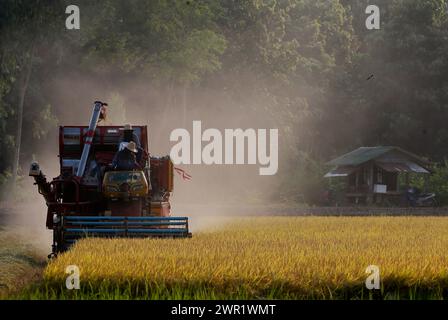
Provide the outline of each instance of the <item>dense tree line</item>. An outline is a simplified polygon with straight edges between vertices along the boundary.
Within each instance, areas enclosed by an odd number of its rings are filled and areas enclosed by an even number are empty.
[[[210,127],[279,127],[281,161],[278,182],[287,190],[285,197],[322,187],[322,164],[333,157],[359,146],[397,145],[441,163],[448,153],[446,120],[448,116],[448,59],[445,53],[448,46],[447,2],[443,0],[376,0],[381,12],[381,30],[368,30],[365,25],[367,0],[250,0],[244,1],[190,0],[125,1],[121,0],[77,1],[81,15],[81,30],[67,30],[65,9],[70,1],[18,0],[0,0],[0,160],[1,184],[14,180],[15,173],[21,175],[32,155],[41,153],[50,134],[55,135],[57,121],[80,120],[79,104],[91,101],[91,95],[108,96],[122,111],[121,120],[145,119],[154,124],[155,146],[168,135],[170,128],[184,125],[203,116],[209,118]],[[78,97],[84,83],[87,97]],[[96,83],[95,92],[89,91],[88,83]]]

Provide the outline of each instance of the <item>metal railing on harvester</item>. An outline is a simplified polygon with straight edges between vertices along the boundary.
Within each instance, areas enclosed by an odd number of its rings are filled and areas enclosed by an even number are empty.
[[[175,238],[184,237],[191,237],[189,230],[187,217],[142,217],[120,216],[63,216],[62,230],[64,242],[69,245],[78,239],[84,237],[171,237]]]

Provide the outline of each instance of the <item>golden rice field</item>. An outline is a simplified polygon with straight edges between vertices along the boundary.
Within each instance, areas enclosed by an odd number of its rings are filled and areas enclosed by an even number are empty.
[[[232,222],[210,230],[195,233],[191,239],[86,239],[79,242],[68,252],[60,256],[46,267],[42,283],[23,294],[28,297],[35,298],[164,299],[227,299],[233,298],[314,299],[367,299],[372,298],[395,299],[439,299],[448,297],[448,218],[440,217],[259,217],[255,218],[239,218]],[[75,264],[80,268],[81,289],[69,291],[65,287],[65,267]],[[381,290],[372,291],[365,289],[366,269],[371,264],[380,268]]]

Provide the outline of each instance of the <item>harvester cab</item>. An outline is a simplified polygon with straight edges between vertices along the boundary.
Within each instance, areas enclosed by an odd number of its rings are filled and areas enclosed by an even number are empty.
[[[172,217],[169,198],[173,188],[173,164],[169,156],[161,157],[149,156],[147,126],[98,126],[99,122],[106,117],[106,104],[96,100],[89,126],[60,126],[59,131],[59,149],[60,175],[49,182],[36,161],[31,164],[29,175],[33,177],[40,193],[45,199],[48,208],[47,213],[46,226],[53,231],[52,256],[66,250],[78,239],[86,236],[97,237],[191,237],[189,230],[187,217]],[[140,150],[137,159],[139,169],[130,170],[117,170],[112,167],[112,161],[123,143],[128,143],[133,140]]]

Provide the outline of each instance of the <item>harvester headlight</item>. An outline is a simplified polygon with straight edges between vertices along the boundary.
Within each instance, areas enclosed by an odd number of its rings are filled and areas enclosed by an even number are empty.
[[[132,188],[133,191],[143,191],[144,187],[144,185],[140,184],[136,184],[138,185],[134,185]]]
[[[53,214],[53,222],[54,224],[58,224],[59,223],[61,219],[55,214],[54,216]]]
[[[105,191],[108,192],[117,192],[119,191],[117,187],[113,186],[105,186]]]

